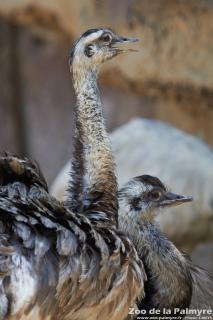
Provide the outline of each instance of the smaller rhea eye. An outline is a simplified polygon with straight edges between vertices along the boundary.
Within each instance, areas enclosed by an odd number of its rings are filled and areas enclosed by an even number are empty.
[[[102,36],[102,40],[105,42],[110,42],[112,40],[112,36],[110,34],[106,34]]]
[[[157,190],[153,190],[150,194],[150,196],[151,200],[155,201],[159,201],[162,195],[161,191]]]
[[[89,57],[93,56],[94,52],[93,49],[93,45],[89,44],[91,45],[87,45],[85,48],[84,52],[87,57]]]

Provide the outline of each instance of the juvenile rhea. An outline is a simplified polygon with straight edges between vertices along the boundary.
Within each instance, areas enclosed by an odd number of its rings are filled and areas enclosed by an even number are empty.
[[[194,307],[211,307],[213,296],[213,282],[211,277],[202,269],[194,265],[189,258],[178,250],[175,246],[160,230],[154,218],[159,214],[161,208],[176,206],[180,204],[192,201],[192,197],[183,196],[169,192],[164,185],[158,178],[147,175],[142,175],[131,180],[119,190],[119,226],[130,238],[134,244],[141,260],[143,261],[148,280],[145,284],[145,297],[138,301],[138,308],[149,310],[153,308],[160,309],[166,308],[172,310],[175,308],[188,308],[192,302]]]

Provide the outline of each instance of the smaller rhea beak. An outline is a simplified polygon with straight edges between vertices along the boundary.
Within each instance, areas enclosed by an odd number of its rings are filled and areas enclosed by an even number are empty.
[[[112,45],[118,45],[122,44],[138,42],[140,40],[136,38],[130,38],[118,36],[117,36],[113,38]],[[116,47],[115,49],[116,49],[117,54],[118,54],[130,51],[133,52],[138,52],[138,50],[133,49],[129,48],[121,49]]]
[[[163,198],[160,202],[159,206],[161,207],[165,207],[170,206],[168,207],[177,206],[184,203],[190,202],[194,199],[190,196],[187,196],[175,194],[176,193],[166,192]]]

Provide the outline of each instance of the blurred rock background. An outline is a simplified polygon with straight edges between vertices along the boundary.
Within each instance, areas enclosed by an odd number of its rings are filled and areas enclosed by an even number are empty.
[[[120,34],[138,37],[142,40],[138,45],[139,53],[129,54],[109,63],[103,71],[100,79],[108,127],[110,131],[136,117],[144,117],[165,121],[186,132],[200,138],[211,147],[213,146],[213,43],[212,39],[213,29],[213,2],[209,0],[152,0],[89,0],[44,0],[0,0],[0,146],[0,150],[8,150],[37,159],[50,184],[58,172],[70,157],[72,146],[72,108],[75,102],[67,61],[68,51],[76,37],[86,29],[98,26],[110,26]],[[213,243],[199,245],[193,252],[193,259],[213,272]],[[211,177],[213,169],[213,165],[209,168]]]

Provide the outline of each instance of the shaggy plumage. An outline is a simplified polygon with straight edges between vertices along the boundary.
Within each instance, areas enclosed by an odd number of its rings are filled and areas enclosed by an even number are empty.
[[[33,163],[28,160],[23,160],[13,156],[4,156],[0,161],[0,166],[3,178],[0,189],[0,319],[22,319],[23,315],[28,319],[33,319],[34,313],[37,319],[101,319],[123,319],[128,311],[128,307],[134,299],[135,293],[140,294],[141,282],[140,263],[137,259],[136,253],[128,238],[112,228],[108,228],[108,219],[104,213],[91,212],[91,221],[84,215],[78,215],[78,217],[53,198],[41,184],[46,185],[43,177],[39,180],[39,173]]]
[[[118,54],[120,49],[106,45],[101,28],[96,35],[88,33],[88,37],[82,36],[75,47],[72,65],[74,78],[74,85],[81,116],[77,119],[76,123],[80,123],[84,134],[87,138],[86,156],[89,173],[89,183],[91,203],[85,215],[78,212],[73,213],[67,206],[57,201],[49,195],[46,184],[37,167],[27,159],[20,159],[14,156],[4,156],[0,164],[1,181],[0,208],[0,319],[20,319],[89,320],[107,319],[116,320],[124,319],[128,313],[129,306],[133,305],[136,297],[143,294],[144,269],[132,244],[126,236],[116,229],[117,214],[117,182],[114,172],[114,164],[109,141],[103,121],[100,101],[97,97],[96,73],[98,65]],[[95,53],[95,41],[100,45],[100,41],[105,43],[102,47],[102,55]],[[93,70],[91,62],[91,44],[94,52],[92,55],[96,64]],[[124,38],[114,35],[114,42]],[[113,35],[109,29],[108,34]]]
[[[138,308],[147,310],[147,312],[153,308],[163,310],[163,307],[172,311],[176,308],[184,309],[190,306],[193,308],[213,308],[213,279],[207,272],[197,266],[195,266],[188,256],[180,252],[175,246],[160,230],[155,219],[161,208],[176,205],[193,200],[190,197],[182,196],[168,192],[166,188],[158,178],[146,175],[132,179],[119,190],[119,226],[130,238],[133,242],[140,257],[144,265],[148,280],[145,283],[145,297],[137,301]]]
[[[66,204],[75,211],[79,211],[83,206],[83,202],[85,198],[89,199],[89,203],[88,210],[102,211],[107,212],[108,217],[112,224],[117,224],[118,201],[117,198],[117,180],[115,174],[115,166],[108,134],[105,127],[105,123],[102,112],[102,106],[99,92],[97,84],[97,78],[98,72],[102,64],[125,51],[117,47],[117,44],[136,41],[136,39],[121,37],[117,35],[110,29],[99,28],[101,29],[90,29],[83,34],[75,44],[70,54],[70,68],[73,75],[73,81],[77,99],[77,103],[75,109],[75,128],[74,151],[71,173]],[[84,181],[85,173],[88,173],[87,190],[85,191]]]

